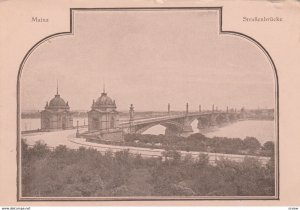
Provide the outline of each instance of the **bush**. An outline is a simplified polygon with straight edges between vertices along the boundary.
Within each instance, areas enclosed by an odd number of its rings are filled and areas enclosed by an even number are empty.
[[[99,152],[95,150],[81,148],[77,150],[68,149],[63,146],[58,146],[52,151],[48,150],[47,146],[38,142],[33,148],[29,148],[23,141],[22,146],[22,195],[25,197],[34,197],[38,196],[49,197],[65,197],[132,196],[132,192],[138,187],[136,182],[138,176],[139,180],[138,185],[147,187],[140,187],[137,192],[144,196],[191,196],[189,195],[202,196],[218,195],[225,196],[257,196],[274,195],[275,189],[275,162],[273,158],[266,166],[262,166],[256,159],[247,158],[242,162],[237,162],[225,160],[221,160],[217,161],[216,165],[210,165],[207,154],[199,155],[199,159],[194,159],[190,154],[183,157],[181,153],[175,150],[171,150],[164,152],[165,162],[160,158],[143,158],[139,155],[131,155],[128,150],[121,151],[114,153],[108,151],[103,155]]]
[[[261,147],[260,142],[256,138],[252,137],[247,137],[243,140],[239,138],[235,138],[217,137],[209,138],[200,133],[196,133],[186,137],[181,137],[175,136],[171,138],[167,136],[163,135],[137,134],[125,134],[125,145],[131,146],[151,148],[153,149],[158,148],[162,148],[168,150],[173,150],[194,151],[215,152],[229,154],[241,154],[258,155]],[[271,152],[265,152],[260,154],[269,156]],[[159,143],[161,145],[155,145]]]
[[[260,148],[261,146],[260,142],[255,138],[253,137],[247,137],[243,140],[244,146],[245,149],[249,149],[250,151],[254,151]]]

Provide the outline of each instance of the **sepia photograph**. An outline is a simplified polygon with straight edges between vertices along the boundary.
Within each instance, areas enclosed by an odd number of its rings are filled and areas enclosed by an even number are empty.
[[[278,84],[277,71],[269,50],[248,34],[223,29],[223,7],[175,7],[149,8],[70,8],[70,30],[46,36],[29,49],[20,66],[17,85],[18,121],[17,138],[18,157],[18,199],[24,201],[125,200],[279,200],[279,157]],[[47,21],[36,16],[32,21]]]

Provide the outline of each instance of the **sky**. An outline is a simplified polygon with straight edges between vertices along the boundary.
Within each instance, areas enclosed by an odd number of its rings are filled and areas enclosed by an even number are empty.
[[[241,37],[219,33],[219,15],[217,11],[194,10],[188,11],[151,11],[76,11],[74,18],[74,34],[56,37],[45,42],[33,51],[26,62],[22,71],[21,82],[21,110],[42,110],[47,102],[56,94],[57,79],[59,84],[59,92],[62,98],[69,103],[72,110],[89,110],[92,104],[93,99],[100,97],[104,83],[107,94],[117,103],[118,110],[124,111],[129,109],[130,104],[134,105],[136,111],[166,111],[169,102],[172,110],[184,110],[187,101],[191,110],[198,110],[199,103],[205,109],[211,109],[212,104],[223,110],[226,106],[240,108],[275,108],[275,94],[274,71],[267,57],[256,44]]]

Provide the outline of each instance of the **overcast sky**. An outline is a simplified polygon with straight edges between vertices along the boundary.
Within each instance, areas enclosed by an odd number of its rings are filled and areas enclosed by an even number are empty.
[[[184,110],[186,102],[189,102],[191,110],[197,110],[200,103],[204,109],[210,109],[213,103],[221,109],[227,106],[252,108],[263,107],[274,108],[275,93],[274,74],[271,65],[266,56],[254,43],[237,36],[219,34],[218,12],[214,11],[194,11],[121,11],[117,12],[105,11],[75,12],[74,35],[56,37],[40,45],[31,55],[25,64],[22,74],[21,83],[21,110],[42,110],[47,102],[56,94],[56,81],[59,80],[59,94],[67,101],[73,110],[89,110],[93,100],[99,98],[104,82],[109,96],[116,101],[118,110],[128,110],[130,103],[134,104],[135,110],[166,110],[169,102],[172,110]]]

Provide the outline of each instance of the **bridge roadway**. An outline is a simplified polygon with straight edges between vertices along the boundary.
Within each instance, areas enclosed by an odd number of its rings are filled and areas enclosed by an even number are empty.
[[[215,112],[209,111],[201,111],[203,112],[199,112],[184,114],[171,115],[163,116],[159,117],[149,118],[136,119],[132,121],[133,126],[134,125],[137,125],[149,123],[160,122],[162,121],[175,119],[189,117],[196,117],[205,116],[213,114],[225,114],[228,112],[222,111],[213,111]],[[130,124],[130,121],[126,120],[128,121],[119,122],[121,126],[125,126]]]
[[[174,115],[170,115],[150,118],[139,119],[135,119],[127,121],[120,122],[120,126],[125,132],[132,133],[142,133],[151,127],[157,125],[161,125],[166,127],[165,135],[179,135],[185,132],[192,132],[193,130],[191,124],[195,119],[198,119],[198,128],[205,128],[209,127],[233,122],[244,117],[242,112],[228,111],[219,111],[215,110],[213,111],[207,111],[188,113]]]

